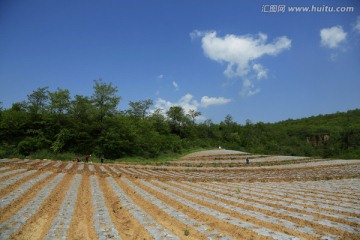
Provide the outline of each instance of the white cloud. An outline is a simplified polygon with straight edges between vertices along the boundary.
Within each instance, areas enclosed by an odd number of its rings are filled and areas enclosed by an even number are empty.
[[[226,77],[231,78],[239,77],[244,81],[255,78],[259,80],[267,77],[267,71],[261,64],[257,63],[258,59],[266,55],[275,56],[284,51],[290,49],[291,45],[291,40],[285,36],[277,38],[272,43],[267,43],[268,36],[262,32],[256,35],[237,35],[229,34],[222,37],[218,37],[216,31],[208,32],[202,32],[195,30],[190,35],[192,39],[201,37],[203,51],[208,58],[221,63],[225,62],[227,65],[224,74]],[[255,93],[260,92],[256,90]]]
[[[157,109],[159,108],[162,109],[164,114],[173,106],[180,106],[184,109],[185,113],[187,113],[191,110],[199,111],[197,110],[200,108],[206,108],[213,105],[222,105],[231,102],[231,99],[229,99],[222,97],[213,97],[203,96],[201,99],[200,103],[190,94],[189,93],[181,97],[177,102],[173,102],[167,101],[161,98],[158,98],[155,103],[154,108]]]
[[[253,66],[253,70],[255,71],[257,79],[267,78],[267,70],[260,64],[254,64]]]
[[[241,77],[245,76],[251,72],[251,69],[254,64],[257,64],[253,62],[265,55],[270,55],[275,56],[284,50],[291,48],[291,40],[284,36],[276,39],[273,43],[266,43],[268,35],[261,33],[255,36],[249,35],[238,36],[234,35],[227,35],[223,38],[217,37],[216,32],[207,32],[202,39],[202,47],[206,56],[213,60],[220,62],[225,62],[228,64],[224,74],[229,77]]]
[[[165,77],[163,76],[165,75],[161,74],[157,76],[157,79],[163,79]]]
[[[359,17],[358,15],[357,20],[353,28],[354,31],[358,33],[360,33],[360,15]]]
[[[240,96],[245,97],[252,96],[260,92],[260,89],[255,87],[254,83],[250,80],[249,79],[245,79],[244,81],[243,79],[243,86],[240,92]]]
[[[341,45],[340,44],[346,40],[347,34],[343,29],[342,26],[333,26],[335,27],[328,28],[324,28],[320,30],[321,44],[323,47],[327,47],[332,49],[337,48]]]
[[[240,95],[240,96],[247,97],[247,96],[251,96],[255,95],[261,91],[259,88],[255,89],[251,88],[243,88],[242,90],[241,88]]]
[[[158,108],[163,109],[164,113],[170,109],[170,107],[175,106],[181,106],[184,110],[186,113],[190,110],[197,110],[199,106],[199,103],[195,100],[191,94],[187,94],[180,98],[181,99],[177,102],[173,102],[167,101],[161,98],[157,99],[156,103],[155,104],[155,109]]]
[[[177,105],[181,106],[187,114],[190,110],[197,110],[197,109],[199,105],[198,103],[191,94],[186,94],[186,95],[182,97],[179,101]]]
[[[198,30],[194,30],[194,31],[190,33],[190,37],[193,41],[194,40],[201,37],[203,34],[204,33]]]
[[[174,81],[173,80],[172,84],[174,87],[177,92],[179,89],[179,88],[178,84]]]
[[[162,110],[166,111],[172,106],[174,105],[169,101],[167,101],[161,98],[158,98],[155,104],[155,109],[157,108],[164,109]]]
[[[203,96],[201,99],[201,107],[203,107],[205,108],[212,105],[222,105],[231,102],[231,99],[229,99],[222,97],[213,97]]]

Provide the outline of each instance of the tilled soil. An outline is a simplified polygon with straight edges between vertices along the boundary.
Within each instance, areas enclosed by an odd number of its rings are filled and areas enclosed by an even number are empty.
[[[101,164],[36,160],[0,159],[0,239],[247,239],[360,239],[360,160],[328,160],[286,156],[261,156],[220,149],[193,154],[165,165],[151,165],[116,163]],[[221,166],[198,165],[202,162],[223,162]],[[250,164],[243,164],[246,158],[250,159]],[[226,166],[229,161],[238,164]],[[268,164],[256,166],[255,162]]]

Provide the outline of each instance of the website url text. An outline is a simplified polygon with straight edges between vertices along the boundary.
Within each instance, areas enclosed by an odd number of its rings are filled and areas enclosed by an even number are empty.
[[[316,5],[308,6],[296,6],[276,5],[262,5],[261,12],[268,13],[283,13],[287,12],[302,13],[351,13],[355,11],[355,8],[352,6],[348,6],[338,7],[322,5],[323,6],[314,6]]]

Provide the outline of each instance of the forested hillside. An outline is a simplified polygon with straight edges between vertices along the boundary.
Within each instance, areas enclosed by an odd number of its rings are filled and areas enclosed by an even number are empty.
[[[219,146],[229,149],[246,151],[255,153],[346,158],[360,158],[360,109],[352,110],[345,113],[338,113],[318,116],[296,120],[288,120],[272,124],[259,122],[254,124],[249,119],[244,126],[234,122],[231,115],[224,116],[224,120],[218,124],[208,120],[198,124],[196,118],[202,114],[196,111],[185,112],[181,106],[174,106],[165,112],[160,109],[153,109],[153,101],[149,99],[129,103],[129,109],[124,111],[118,111],[118,105],[121,99],[118,93],[117,87],[95,79],[92,96],[76,95],[72,98],[68,89],[58,89],[52,92],[46,87],[36,89],[27,96],[27,101],[15,103],[8,109],[0,109],[0,158],[9,157],[56,157],[60,159],[73,158],[77,155],[92,154],[98,156],[102,154],[108,159],[118,159],[126,157],[135,157],[152,158],[167,154],[180,153],[186,150],[198,148],[213,148]]]

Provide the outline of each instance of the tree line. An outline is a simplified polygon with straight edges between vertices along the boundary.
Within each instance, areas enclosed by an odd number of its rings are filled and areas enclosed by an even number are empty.
[[[213,148],[219,146],[229,149],[265,154],[275,154],[326,157],[360,158],[360,110],[356,109],[343,113],[338,113],[318,116],[296,120],[288,120],[276,123],[253,123],[248,119],[244,125],[236,123],[230,114],[226,115],[223,121],[219,123],[214,123],[209,119],[199,123],[195,120],[202,114],[193,110],[187,112],[180,106],[173,106],[165,112],[161,109],[153,109],[153,100],[147,99],[133,102],[129,101],[129,109],[120,112],[117,108],[121,100],[117,87],[110,83],[105,83],[100,79],[94,81],[92,96],[76,95],[72,98],[68,89],[58,89],[50,92],[48,87],[38,88],[27,96],[27,101],[13,103],[11,107],[7,109],[0,108],[0,157],[57,156],[60,160],[61,156],[71,156],[88,154],[103,155],[108,159],[119,159],[128,157],[154,158],[168,154],[177,154],[190,149],[201,148]]]

